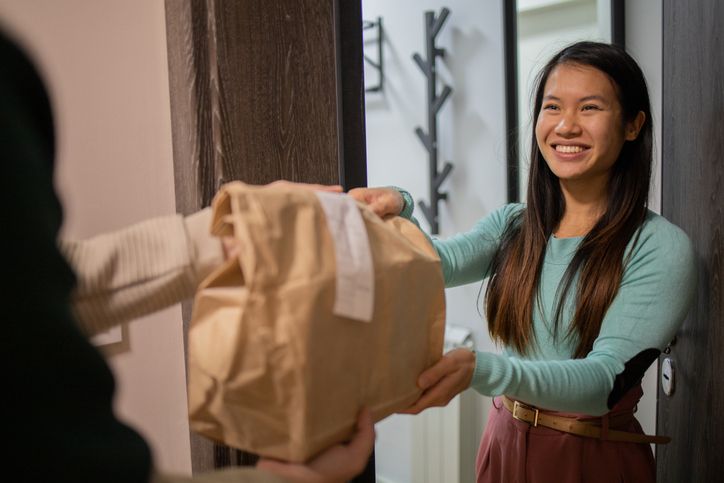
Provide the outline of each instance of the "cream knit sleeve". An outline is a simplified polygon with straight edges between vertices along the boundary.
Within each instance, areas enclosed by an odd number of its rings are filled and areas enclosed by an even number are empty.
[[[288,480],[282,478],[262,470],[251,467],[243,468],[228,468],[209,472],[193,477],[172,476],[157,474],[153,475],[150,483],[288,483]]]
[[[120,230],[80,241],[62,240],[58,243],[62,251],[75,271],[78,281],[73,297],[73,303],[75,314],[84,331],[90,336],[111,327],[151,313],[175,304],[192,297],[199,282],[224,260],[220,241],[210,235],[211,210],[207,208],[186,218],[179,214],[147,220]]]

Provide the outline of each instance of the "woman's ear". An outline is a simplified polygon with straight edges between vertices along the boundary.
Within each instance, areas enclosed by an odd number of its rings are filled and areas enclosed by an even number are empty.
[[[636,139],[645,121],[646,117],[645,113],[643,111],[639,111],[635,118],[631,121],[626,124],[625,137],[626,141],[632,141]]]

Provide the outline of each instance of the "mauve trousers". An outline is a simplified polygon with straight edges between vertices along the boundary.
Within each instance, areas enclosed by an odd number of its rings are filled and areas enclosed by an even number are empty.
[[[655,464],[650,444],[614,442],[578,436],[539,426],[533,427],[525,422],[514,419],[509,411],[502,404],[501,398],[495,398],[477,457],[477,483],[606,483],[615,482],[638,483],[655,483]],[[643,393],[641,387],[637,386],[627,393],[608,415],[617,414],[634,409]],[[611,429],[642,433],[641,425],[632,417],[628,423]],[[588,416],[578,414],[546,412],[584,419]]]

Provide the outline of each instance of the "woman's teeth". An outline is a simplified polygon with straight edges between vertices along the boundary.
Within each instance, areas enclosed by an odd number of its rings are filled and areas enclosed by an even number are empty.
[[[555,149],[557,152],[566,153],[578,153],[584,151],[585,148],[581,146],[559,145],[555,145]]]

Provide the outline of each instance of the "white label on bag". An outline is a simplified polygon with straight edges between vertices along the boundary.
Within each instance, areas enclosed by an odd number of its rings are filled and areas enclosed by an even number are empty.
[[[347,195],[327,192],[315,192],[325,213],[330,233],[334,242],[336,262],[336,293],[333,314],[367,322],[371,321],[374,308],[374,269],[368,237],[364,222],[354,199]]]

